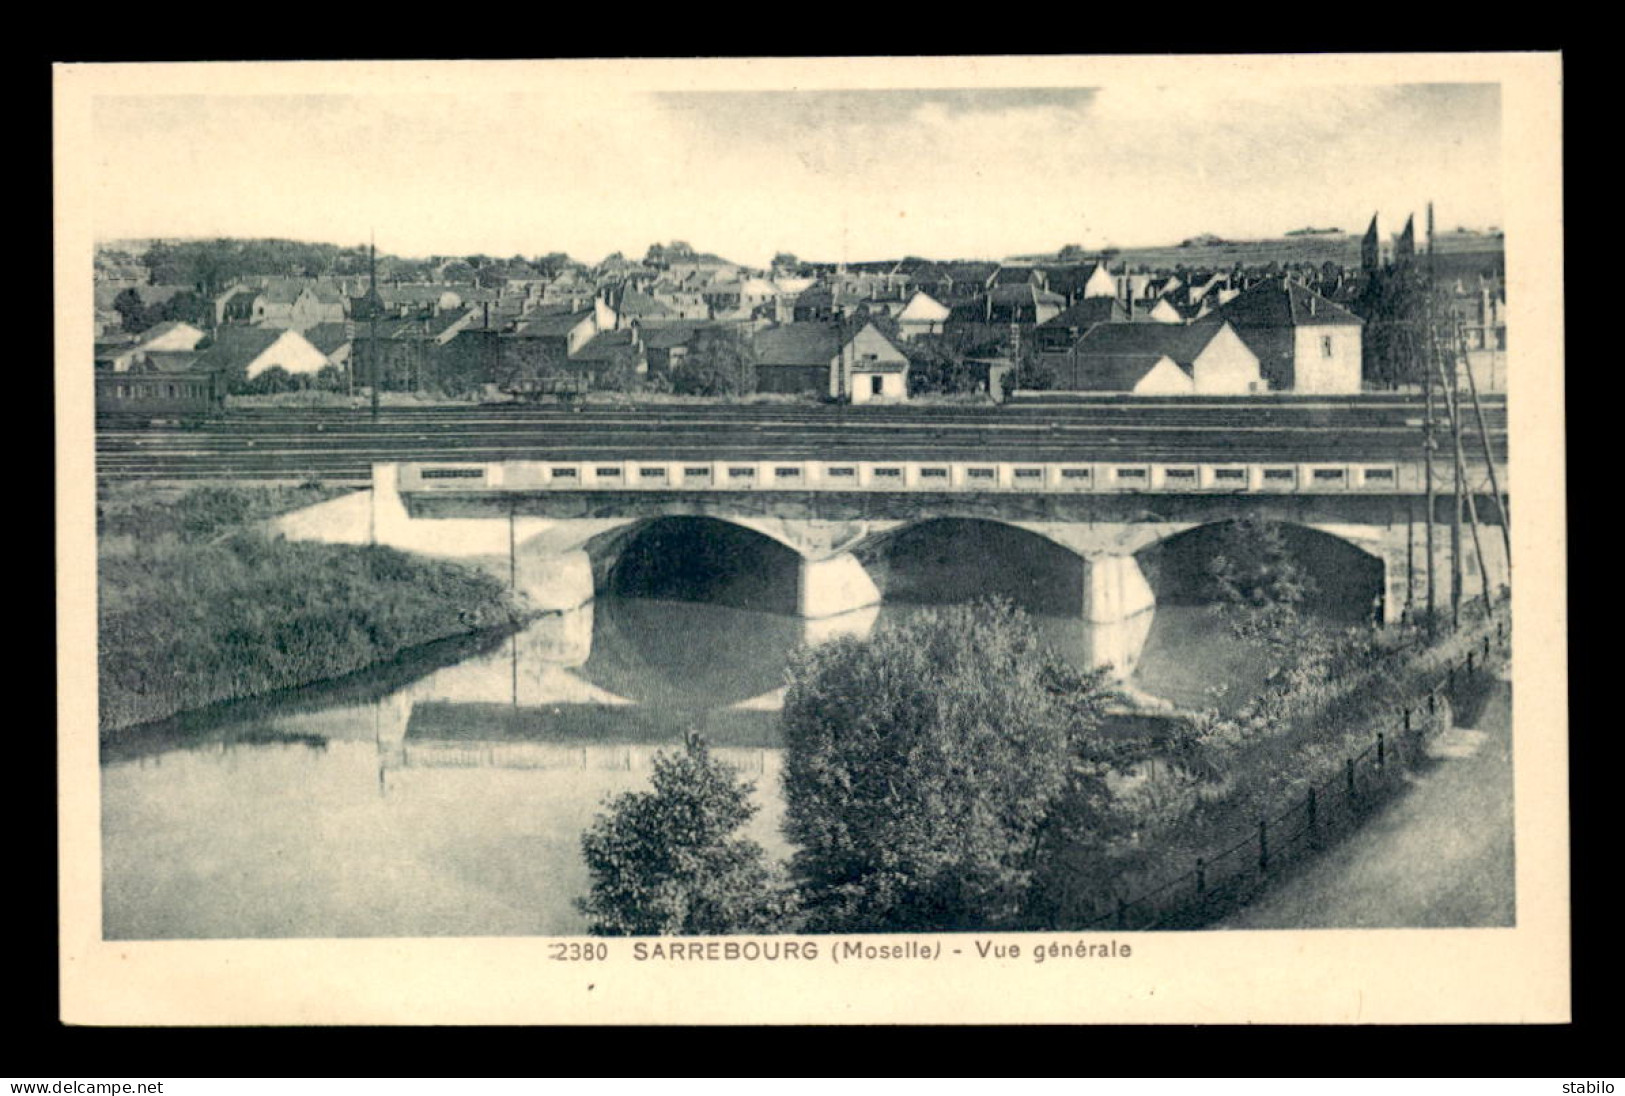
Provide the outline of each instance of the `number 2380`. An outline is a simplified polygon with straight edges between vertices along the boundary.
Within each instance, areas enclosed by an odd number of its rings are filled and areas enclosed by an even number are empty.
[[[551,951],[549,958],[556,961],[604,961],[608,959],[608,944],[601,942],[570,942],[549,944]]]

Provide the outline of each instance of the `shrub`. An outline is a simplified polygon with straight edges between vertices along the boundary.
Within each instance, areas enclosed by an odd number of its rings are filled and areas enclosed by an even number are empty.
[[[792,666],[782,717],[786,742],[786,833],[798,846],[791,863],[810,928],[825,931],[922,931],[1009,927],[1026,915],[1043,825],[1065,796],[1093,786],[1100,772],[1079,758],[1089,750],[1104,696],[1102,675],[1081,675],[1041,645],[1030,621],[1006,603],[948,608],[880,629],[869,639],[846,637],[803,651]]]
[[[792,906],[785,891],[777,884],[759,845],[736,834],[759,809],[749,800],[755,786],[739,780],[735,770],[711,757],[704,741],[692,736],[682,754],[656,756],[651,791],[626,793],[612,800],[582,838],[583,854],[592,878],[590,895],[575,904],[589,919],[589,931],[595,935],[727,934],[777,931],[785,926]]]

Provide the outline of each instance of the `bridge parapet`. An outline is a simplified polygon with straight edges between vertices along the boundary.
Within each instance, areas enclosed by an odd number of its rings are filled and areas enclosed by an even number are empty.
[[[1095,462],[759,460],[582,460],[400,463],[399,490],[411,493],[491,492],[666,491],[733,493],[788,491],[1006,493],[1039,492],[1047,494],[1128,493],[1181,494],[1320,493],[1415,494],[1425,490],[1424,469],[1420,461],[1350,462]]]

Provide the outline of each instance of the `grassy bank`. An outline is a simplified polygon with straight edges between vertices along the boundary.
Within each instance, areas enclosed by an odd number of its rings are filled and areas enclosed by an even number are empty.
[[[1096,923],[1119,902],[1157,893],[1172,880],[1188,876],[1200,858],[1208,861],[1210,886],[1230,867],[1217,865],[1214,854],[1253,839],[1260,820],[1290,816],[1289,835],[1300,836],[1306,821],[1300,814],[1309,789],[1341,788],[1352,764],[1360,772],[1361,811],[1403,785],[1388,778],[1371,786],[1372,748],[1379,730],[1397,745],[1406,726],[1425,734],[1433,724],[1427,699],[1495,627],[1478,618],[1463,621],[1462,631],[1427,643],[1416,633],[1351,631],[1340,637],[1318,637],[1299,632],[1289,634],[1290,648],[1273,652],[1282,669],[1263,693],[1231,714],[1208,712],[1185,726],[1183,735],[1156,748],[1165,761],[1113,805],[1114,826],[1080,840],[1059,859],[1051,886],[1064,893],[1058,920],[1070,927]],[[1490,681],[1481,660],[1474,675],[1450,675],[1454,688],[1443,693],[1448,703],[1472,709]],[[1385,778],[1422,760],[1412,745],[1390,751]],[[1258,855],[1250,845],[1243,859]]]
[[[294,543],[263,533],[256,524],[267,517],[329,498],[339,492],[317,486],[164,488],[119,485],[98,499],[98,574],[100,727],[106,732],[189,710],[340,677],[389,661],[425,644],[517,623],[519,612],[502,583],[484,573],[379,547]]]

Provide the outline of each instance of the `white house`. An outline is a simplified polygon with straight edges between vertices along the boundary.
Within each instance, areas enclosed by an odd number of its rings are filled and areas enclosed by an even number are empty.
[[[788,393],[807,392],[864,403],[876,400],[906,400],[908,359],[871,324],[865,324],[850,336],[840,323],[813,321],[777,325],[758,332],[754,339],[758,391]]]
[[[865,324],[843,349],[838,364],[845,364],[848,380],[846,389],[854,405],[875,400],[902,400],[907,398],[908,359],[871,324]]]
[[[108,355],[105,360],[110,361],[113,372],[127,372],[134,365],[146,359],[147,355],[154,352],[161,354],[194,350],[204,337],[204,332],[191,324],[180,321],[165,321],[141,333],[135,342]]]
[[[1298,283],[1275,277],[1262,281],[1213,311],[1209,318],[1228,322],[1258,357],[1264,376],[1273,390],[1323,394],[1353,394],[1361,392],[1361,372],[1363,319]]]
[[[1156,323],[1100,323],[1086,330],[1066,357],[1046,357],[1045,361],[1057,370],[1057,389],[1159,395],[1243,395],[1265,390],[1258,359],[1233,328],[1224,323],[1205,322],[1188,326]]]
[[[1153,299],[1133,300],[1129,301],[1132,311],[1128,318],[1136,322],[1153,322],[1179,324],[1185,322],[1179,312],[1167,299],[1158,297]]]
[[[916,291],[897,315],[901,338],[911,340],[922,335],[941,334],[944,329],[944,325],[951,313],[950,309],[925,293]]]
[[[256,327],[226,327],[217,332],[215,343],[201,353],[195,368],[206,371],[218,370],[252,379],[269,369],[279,367],[291,374],[315,374],[329,363],[328,357],[300,333],[291,329]]]

